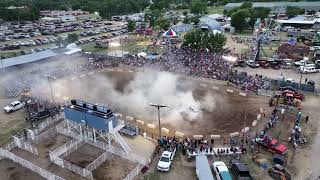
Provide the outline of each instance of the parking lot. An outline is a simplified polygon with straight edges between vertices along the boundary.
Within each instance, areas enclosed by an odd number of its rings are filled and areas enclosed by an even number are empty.
[[[83,21],[59,23],[57,22],[43,22],[26,24],[22,25],[2,26],[0,28],[0,50],[3,51],[2,58],[15,57],[13,56],[28,54],[43,51],[47,49],[56,49],[60,43],[68,37],[68,34],[75,33],[79,35],[79,41],[76,42],[76,44],[81,44],[93,42],[117,36],[128,31],[124,28],[126,28],[126,24],[122,22],[109,21],[101,20],[83,20]]]

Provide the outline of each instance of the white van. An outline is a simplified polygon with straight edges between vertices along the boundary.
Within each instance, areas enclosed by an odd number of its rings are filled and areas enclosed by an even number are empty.
[[[299,71],[302,73],[315,73],[320,71],[320,69],[316,69],[315,67],[305,67]]]

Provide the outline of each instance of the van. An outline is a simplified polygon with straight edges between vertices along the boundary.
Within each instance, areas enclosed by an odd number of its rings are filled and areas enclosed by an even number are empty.
[[[214,180],[212,172],[210,168],[210,165],[208,161],[207,156],[201,155],[197,156],[196,157],[196,174],[198,179],[201,180]]]

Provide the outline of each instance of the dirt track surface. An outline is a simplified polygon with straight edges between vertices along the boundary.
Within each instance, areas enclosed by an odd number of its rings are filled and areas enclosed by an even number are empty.
[[[183,120],[169,120],[162,116],[163,126],[172,129],[183,132],[187,135],[202,134],[202,135],[230,133],[236,131],[240,131],[243,127],[248,126],[255,120],[259,111],[260,107],[270,110],[268,106],[268,98],[256,95],[251,92],[247,98],[239,95],[240,91],[235,88],[235,87],[212,83],[208,83],[195,80],[180,78],[176,88],[182,91],[191,91],[194,99],[202,104],[206,103],[213,107],[211,110],[199,109],[202,115],[197,117],[194,119],[189,119],[185,116]],[[115,98],[107,95],[111,88],[121,94],[128,89],[126,89],[129,83],[135,79],[135,73],[131,72],[101,72],[71,79],[70,77],[55,81],[53,86],[56,95],[61,98],[75,98],[98,103],[107,104],[113,109],[126,115],[130,115],[143,120],[149,123],[153,123],[157,124],[156,120],[156,112],[153,110],[150,116],[142,114],[144,109],[148,108],[148,104],[146,107],[137,107],[133,108],[138,110],[137,112],[128,110],[127,108],[119,107],[117,103],[113,103]],[[106,78],[114,83],[113,87],[105,86],[101,76]],[[211,96],[214,98],[214,102],[204,100],[207,96]],[[234,93],[232,94],[225,92],[228,88],[233,89]],[[246,102],[247,101],[247,119],[245,122]],[[220,89],[218,90],[212,89],[212,85]],[[132,104],[133,107],[135,106],[134,102],[127,102]],[[200,84],[205,84],[205,86],[201,86]],[[170,109],[165,111],[170,112]],[[151,74],[146,74],[147,76]],[[166,97],[161,98],[166,99]]]
[[[0,161],[0,179],[3,180],[42,180],[46,179],[28,169],[25,168],[18,164],[13,162],[13,161],[6,159],[4,159]]]

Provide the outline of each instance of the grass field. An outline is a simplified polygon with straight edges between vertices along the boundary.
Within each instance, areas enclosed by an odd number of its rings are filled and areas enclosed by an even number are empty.
[[[223,6],[208,6],[207,10],[208,14],[223,14],[224,8]]]

